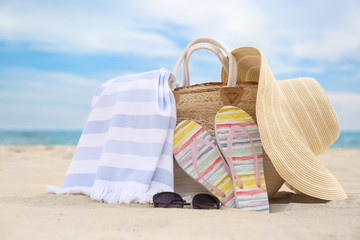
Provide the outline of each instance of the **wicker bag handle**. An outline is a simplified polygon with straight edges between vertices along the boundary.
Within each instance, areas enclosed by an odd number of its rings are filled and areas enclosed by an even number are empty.
[[[189,68],[190,58],[192,54],[192,53],[200,49],[206,49],[212,51],[218,58],[221,62],[227,74],[229,73],[229,62],[227,56],[217,47],[211,44],[205,43],[199,43],[197,44],[192,46],[189,50],[187,54],[185,55],[183,65],[182,71],[183,81],[183,85],[181,86],[189,86],[190,84],[190,66]]]
[[[236,61],[234,57],[229,50],[229,49],[219,42],[211,38],[203,37],[202,38],[198,38],[194,40],[187,46],[182,54],[178,60],[173,71],[176,80],[181,65],[184,61],[185,69],[182,70],[186,72],[185,73],[183,79],[183,86],[187,86],[189,84],[188,77],[186,80],[186,76],[188,76],[188,69],[185,63],[188,62],[187,57],[188,59],[192,52],[198,49],[203,48],[213,51],[217,55],[219,59],[225,59],[224,54],[220,54],[221,50],[226,53],[229,58],[229,73],[228,78],[227,87],[235,87],[237,79],[237,66]],[[175,84],[172,84],[171,88],[172,90],[175,88]],[[197,46],[195,46],[196,44],[202,44]]]

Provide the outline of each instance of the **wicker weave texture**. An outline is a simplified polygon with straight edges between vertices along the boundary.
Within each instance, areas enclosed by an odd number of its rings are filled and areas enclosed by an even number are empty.
[[[173,91],[177,96],[177,123],[178,123],[184,120],[191,120],[196,122],[202,126],[215,138],[214,123],[216,114],[220,108],[224,106],[220,96],[220,89],[226,86],[226,84],[220,82],[218,83],[208,83],[200,84],[184,87],[177,88]],[[252,84],[247,83],[243,84],[238,84],[238,86],[241,90],[241,100],[237,106],[245,111],[256,121],[255,107],[257,90],[257,84]]]

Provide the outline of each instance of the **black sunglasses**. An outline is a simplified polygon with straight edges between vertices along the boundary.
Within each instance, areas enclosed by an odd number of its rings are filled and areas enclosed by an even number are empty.
[[[158,193],[153,196],[153,202],[155,209],[156,207],[163,208],[183,208],[185,204],[186,205],[190,205],[190,203],[187,203],[179,194],[172,192],[160,192],[162,193]],[[220,202],[218,198],[213,195],[204,193],[200,193],[195,195],[192,200],[192,205],[194,209],[219,209],[220,207]]]

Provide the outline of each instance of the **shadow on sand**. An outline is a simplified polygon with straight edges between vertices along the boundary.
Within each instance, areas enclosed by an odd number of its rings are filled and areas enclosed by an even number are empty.
[[[325,203],[329,202],[328,200],[324,200],[301,194],[298,194],[293,192],[281,191],[276,194],[273,199],[270,200],[270,204],[282,204],[295,203],[312,204],[321,203]]]

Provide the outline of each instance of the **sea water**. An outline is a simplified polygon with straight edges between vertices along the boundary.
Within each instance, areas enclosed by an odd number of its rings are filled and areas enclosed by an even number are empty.
[[[77,145],[83,129],[0,129],[0,145]],[[351,131],[349,130],[343,130],[340,135],[336,142],[330,148],[360,148],[360,130]]]
[[[360,148],[360,130],[353,130],[355,131],[347,130],[342,130],[339,137],[332,145],[331,148]]]
[[[83,129],[0,129],[0,145],[77,145]]]

